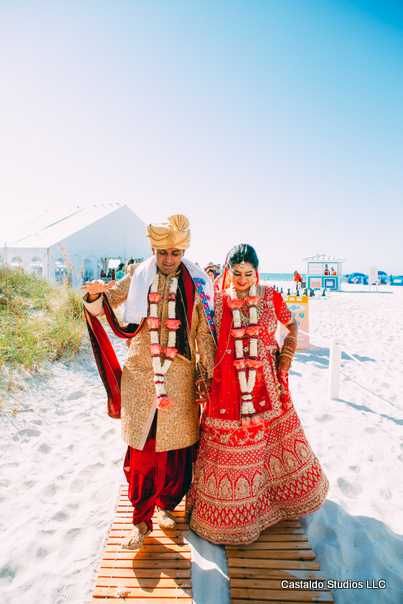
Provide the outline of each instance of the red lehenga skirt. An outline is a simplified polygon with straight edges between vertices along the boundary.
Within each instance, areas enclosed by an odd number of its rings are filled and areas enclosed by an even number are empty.
[[[310,514],[322,506],[325,500],[329,485],[326,477],[307,440],[291,400],[288,396],[282,412],[274,418],[270,410],[259,414],[263,424],[246,427],[234,427],[234,422],[221,422],[207,417],[203,424],[198,457],[194,469],[194,477],[187,499],[187,509],[191,514],[190,527],[202,537],[215,544],[249,544],[257,539],[262,530],[280,521]],[[262,398],[254,392],[254,403],[257,408]]]

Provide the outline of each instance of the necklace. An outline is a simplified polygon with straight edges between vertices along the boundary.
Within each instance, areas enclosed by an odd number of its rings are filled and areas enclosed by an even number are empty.
[[[235,288],[231,285],[229,292],[231,298],[227,303],[232,312],[234,328],[230,330],[235,342],[235,355],[234,366],[236,370],[241,392],[241,417],[242,425],[258,424],[262,421],[255,415],[256,411],[253,405],[252,398],[252,394],[255,384],[257,369],[261,366],[261,362],[258,358],[257,345],[259,336],[260,328],[257,324],[257,309],[260,299],[256,294],[256,284],[252,284],[249,290],[249,295],[243,300],[238,298]],[[242,327],[240,310],[244,303],[249,307],[249,327]],[[249,357],[245,359],[244,350],[244,339],[250,338],[249,351]]]
[[[158,292],[159,276],[157,272],[152,284],[148,297],[150,304],[149,314],[147,321],[150,333],[151,343],[149,348],[152,359],[152,363],[154,372],[154,384],[156,389],[157,399],[157,408],[162,409],[170,407],[173,402],[167,395],[165,387],[165,375],[170,367],[178,351],[176,347],[176,331],[179,327],[181,322],[175,318],[176,314],[176,295],[178,284],[178,279],[174,277],[169,288],[168,299],[168,319],[164,322],[168,330],[168,344],[163,352],[160,342],[160,330],[161,322],[158,318],[158,305],[163,297]]]

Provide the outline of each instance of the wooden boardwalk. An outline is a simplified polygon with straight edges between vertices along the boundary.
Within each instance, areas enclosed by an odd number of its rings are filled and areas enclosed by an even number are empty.
[[[263,531],[255,543],[245,546],[226,546],[231,595],[231,604],[261,604],[265,602],[269,604],[291,604],[311,602],[334,602],[332,595],[326,588],[316,590],[287,588],[283,587],[281,582],[310,581],[321,581],[326,585],[324,577],[319,573],[320,565],[315,559],[315,555],[301,526],[299,520],[281,522]]]
[[[190,547],[185,541],[183,533],[190,528],[185,517],[184,501],[174,510],[178,527],[174,530],[159,529],[154,516],[154,530],[146,540],[140,551],[122,550],[119,544],[132,528],[132,507],[127,496],[127,487],[123,487],[114,521],[111,528],[92,598],[92,604],[98,604],[105,602],[132,602],[136,604],[192,604],[191,561]],[[115,590],[120,583],[132,591],[125,599],[114,599]]]
[[[189,527],[185,512],[184,500],[175,511],[177,526],[175,530],[160,530],[154,517],[154,529],[139,552],[121,549],[119,544],[132,528],[132,509],[127,496],[127,488],[123,486],[114,521],[111,528],[92,598],[92,604],[117,601],[113,596],[119,583],[131,590],[129,595],[121,601],[145,604],[192,604],[191,552],[185,537]],[[231,594],[231,604],[292,604],[310,602],[334,602],[328,590],[286,589],[281,585],[281,581],[320,580],[325,581],[319,572],[320,566],[299,521],[295,520],[282,522],[265,530],[254,544],[247,546],[226,546]]]

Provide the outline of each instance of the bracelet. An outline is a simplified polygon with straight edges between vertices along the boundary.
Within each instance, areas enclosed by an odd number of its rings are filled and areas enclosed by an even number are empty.
[[[283,355],[281,354],[279,358],[279,360],[286,358],[288,359],[290,367],[292,366],[293,358],[287,355]]]
[[[297,340],[298,339],[293,336],[288,335],[285,339],[283,345],[281,353],[285,353],[287,355],[285,356],[291,355],[290,358],[293,358],[294,355],[296,350],[297,344]]]
[[[291,345],[288,343],[284,343],[286,344],[283,344],[282,350],[288,350],[293,353],[295,352],[296,348],[296,346],[295,345]]]
[[[281,351],[281,352],[288,353],[293,356],[294,356],[295,352],[295,350],[293,349],[291,349],[287,347],[283,347]]]
[[[287,352],[283,351],[280,353],[280,357],[286,357],[290,359],[292,361],[294,357],[295,356]]]

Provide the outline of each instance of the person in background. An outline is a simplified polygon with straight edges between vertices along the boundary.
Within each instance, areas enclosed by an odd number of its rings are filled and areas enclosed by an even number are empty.
[[[124,277],[126,273],[124,263],[120,263],[117,268],[115,276],[116,281],[118,281]]]
[[[303,280],[300,274],[296,271],[294,271],[294,280],[298,286],[298,283],[302,282]]]
[[[205,272],[209,275],[213,282],[215,281],[216,277],[218,274],[216,270],[217,266],[211,263],[204,268]]]
[[[327,264],[325,264],[324,275],[330,275],[330,272]]]

